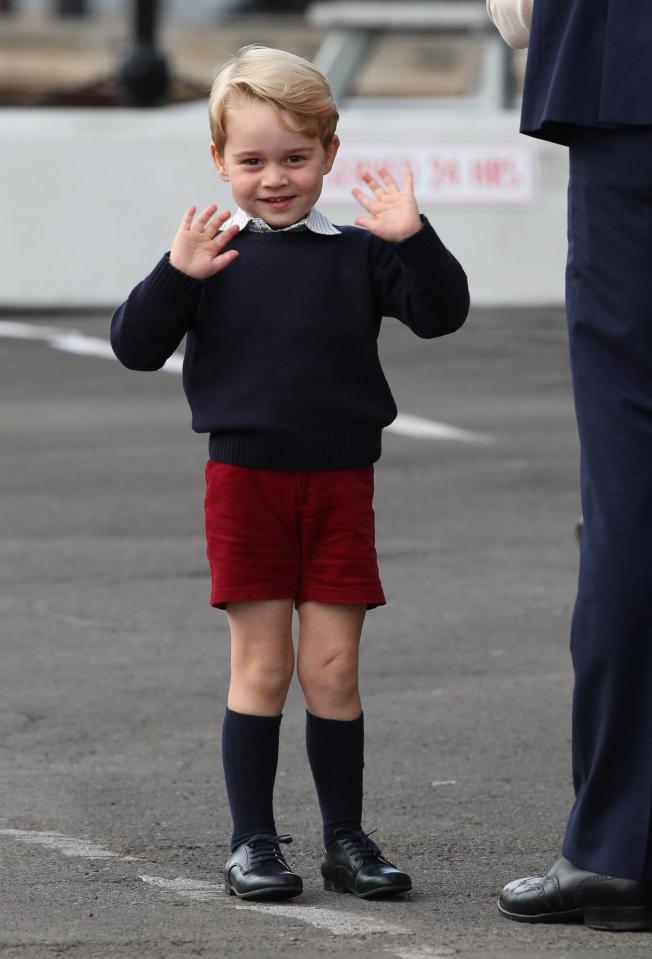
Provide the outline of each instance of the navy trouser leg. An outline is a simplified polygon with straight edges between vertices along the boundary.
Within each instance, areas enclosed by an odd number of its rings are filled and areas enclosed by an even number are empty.
[[[569,191],[569,256],[567,276],[567,306],[574,393],[581,446],[581,484],[584,521],[578,591],[570,639],[575,676],[573,711],[573,770],[576,795],[563,846],[564,855],[579,867],[632,879],[652,879],[652,165],[652,127],[622,131],[580,131],[571,147],[571,175]]]

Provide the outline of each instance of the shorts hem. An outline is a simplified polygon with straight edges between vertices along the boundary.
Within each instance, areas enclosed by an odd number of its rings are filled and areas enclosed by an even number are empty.
[[[295,603],[295,607],[306,601],[310,601],[348,605],[366,605],[368,610],[387,604],[387,600],[383,592],[376,589],[350,589],[319,587],[304,587],[300,591]]]
[[[252,601],[290,600],[295,601],[294,591],[292,589],[284,590],[239,589],[221,589],[212,591],[210,602],[211,606],[218,609],[225,610],[227,602]]]
[[[210,605],[215,608],[225,610],[228,602],[253,601],[266,601],[287,599],[292,600],[296,609],[302,602],[309,601],[348,605],[365,605],[370,610],[387,604],[387,599],[383,593],[367,591],[349,591],[338,589],[312,588],[301,591],[297,596],[293,596],[290,591],[238,590],[223,590],[215,591],[211,596]]]

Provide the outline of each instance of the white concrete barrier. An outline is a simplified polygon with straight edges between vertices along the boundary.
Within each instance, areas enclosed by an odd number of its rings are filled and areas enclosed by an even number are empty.
[[[205,104],[192,104],[156,110],[0,109],[0,308],[111,307],[119,303],[169,246],[188,204],[231,206],[228,188],[218,179],[209,157],[209,133]],[[407,162],[414,168],[422,209],[468,271],[474,303],[481,305],[533,305],[562,303],[566,248],[565,203],[568,159],[565,149],[518,136],[517,113],[481,113],[391,103],[343,108],[340,129],[343,146],[319,206],[335,223],[351,223],[360,210],[350,195],[359,163],[387,161],[399,172]]]

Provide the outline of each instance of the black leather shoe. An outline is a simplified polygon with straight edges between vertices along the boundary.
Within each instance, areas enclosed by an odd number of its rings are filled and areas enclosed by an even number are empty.
[[[505,918],[523,922],[582,922],[594,929],[620,931],[632,931],[652,929],[652,883],[618,878],[579,869],[563,857],[550,870],[545,877],[533,877],[512,881],[503,889],[498,901],[498,909]]]
[[[280,850],[279,843],[292,843],[291,837],[286,835],[278,836],[264,834],[254,836],[235,848],[224,867],[225,892],[243,899],[266,900],[282,900],[296,897],[303,892],[303,884],[301,878],[292,872]]]
[[[410,876],[400,871],[382,856],[380,849],[365,833],[339,830],[335,834],[335,839],[326,845],[320,866],[326,890],[344,893],[349,892],[366,899],[392,896],[411,891],[412,885]]]

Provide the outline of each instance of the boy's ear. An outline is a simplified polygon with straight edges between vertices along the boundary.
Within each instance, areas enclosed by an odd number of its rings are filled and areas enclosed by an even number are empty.
[[[218,154],[215,144],[211,141],[210,147],[210,151],[213,162],[217,170],[218,174],[223,181],[228,182],[230,178],[224,162],[224,157]]]
[[[326,154],[324,162],[324,174],[329,173],[332,167],[340,145],[340,140],[338,136],[334,135],[333,139],[326,151]]]

